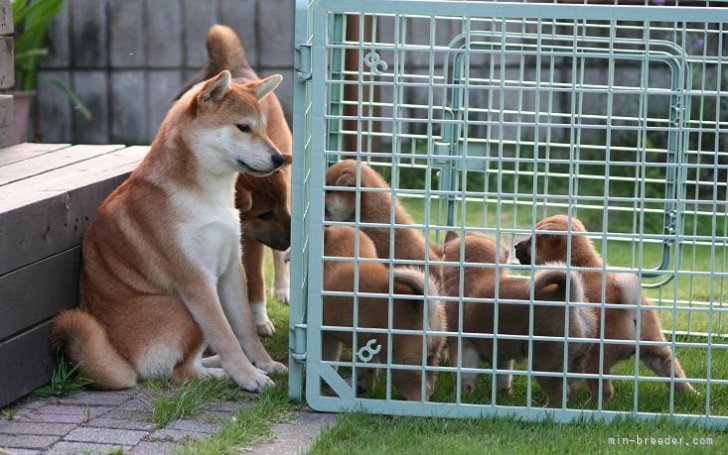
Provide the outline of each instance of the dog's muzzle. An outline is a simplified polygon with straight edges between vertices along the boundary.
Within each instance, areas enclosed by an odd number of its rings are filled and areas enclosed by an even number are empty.
[[[526,265],[530,265],[531,263],[530,244],[530,240],[525,240],[518,242],[515,246],[515,253],[517,258],[521,264]]]

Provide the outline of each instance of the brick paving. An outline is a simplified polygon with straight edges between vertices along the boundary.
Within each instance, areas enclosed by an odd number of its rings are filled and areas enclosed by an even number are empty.
[[[137,389],[131,391],[113,392],[82,391],[60,398],[31,398],[0,416],[0,455],[19,455],[42,454],[62,455],[71,454],[103,454],[121,450],[128,455],[158,455],[171,454],[183,444],[188,441],[206,438],[218,432],[220,425],[242,407],[250,406],[252,402],[217,401],[207,405],[199,415],[184,418],[171,422],[163,428],[158,428],[152,421],[152,399],[147,390]],[[335,420],[335,416],[302,411],[293,422],[272,425],[274,437],[256,447],[245,448],[255,453],[299,454],[307,448],[322,428]]]

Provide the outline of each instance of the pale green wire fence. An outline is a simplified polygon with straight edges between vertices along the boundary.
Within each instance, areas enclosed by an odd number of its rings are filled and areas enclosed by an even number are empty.
[[[395,0],[298,0],[296,24],[296,80],[294,102],[294,165],[291,314],[291,396],[306,399],[314,409],[330,411],[355,410],[386,414],[461,416],[501,415],[536,420],[549,416],[560,422],[593,415],[608,420],[621,415],[649,418],[665,415],[725,427],[728,423],[728,285],[728,7],[728,2],[681,2],[681,6],[664,6],[662,2],[597,2],[520,3]],[[674,391],[674,380],[655,377],[639,367],[639,343],[631,342],[637,352],[629,372],[596,375],[620,383],[621,405],[573,399],[555,411],[542,409],[529,360],[507,371],[526,384],[521,396],[497,397],[494,380],[496,369],[486,364],[475,370],[487,390],[479,397],[465,397],[458,387],[463,370],[456,358],[439,365],[391,365],[391,349],[380,363],[365,362],[356,354],[369,340],[355,318],[352,327],[323,326],[322,298],[333,293],[323,290],[323,260],[323,237],[324,226],[339,224],[324,219],[325,173],[329,165],[347,157],[372,166],[391,182],[391,194],[404,203],[429,242],[441,244],[446,230],[487,233],[505,247],[532,234],[537,220],[558,212],[580,217],[607,265],[601,272],[631,271],[639,276],[646,295],[657,305],[667,342],[680,355],[697,358],[686,369],[688,378],[701,395],[683,398]],[[391,387],[392,370],[440,371],[440,379],[431,400],[405,401]],[[322,333],[341,330],[352,334],[352,354],[337,362],[322,360]],[[380,389],[361,394],[352,385],[362,367],[382,369]],[[528,277],[534,269],[514,262],[495,266]],[[435,263],[379,259],[392,267],[410,264],[429,268]],[[449,342],[460,342],[462,327],[449,327]],[[374,226],[357,216],[348,224],[358,229]],[[461,305],[468,298],[434,297]],[[390,327],[378,330],[390,336],[405,332]],[[356,187],[358,210],[362,193],[378,190]],[[355,316],[362,292],[352,293]],[[390,229],[395,235],[394,208],[390,207]],[[589,378],[587,374],[567,373],[570,378]],[[390,273],[390,315],[394,295]],[[529,345],[540,338],[530,333]]]

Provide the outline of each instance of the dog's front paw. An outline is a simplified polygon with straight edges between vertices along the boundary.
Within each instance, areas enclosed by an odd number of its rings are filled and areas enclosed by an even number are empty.
[[[290,301],[290,292],[288,287],[276,287],[273,291],[273,296],[285,305],[289,305]]]
[[[263,321],[256,322],[256,327],[257,333],[261,336],[266,337],[270,337],[274,335],[276,331],[274,325],[270,320],[267,319]]]
[[[278,362],[273,361],[264,364],[256,365],[256,367],[264,371],[268,374],[282,373],[286,373],[289,369],[283,364]]]

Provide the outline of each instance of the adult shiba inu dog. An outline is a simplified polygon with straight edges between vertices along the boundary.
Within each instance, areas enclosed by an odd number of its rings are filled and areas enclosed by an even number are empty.
[[[63,312],[53,320],[53,339],[97,386],[107,390],[133,387],[139,378],[158,377],[180,380],[209,374],[199,360],[208,342],[220,356],[223,368],[242,389],[255,392],[273,385],[266,373],[285,372],[287,367],[272,360],[259,340],[247,300],[241,259],[239,215],[234,202],[234,186],[239,173],[263,176],[275,171],[286,161],[267,134],[266,123],[260,102],[280,84],[280,75],[245,84],[232,83],[230,72],[226,71],[193,87],[171,107],[145,159],[124,183],[113,192],[100,207],[83,241],[83,266],[80,285],[81,307]]]
[[[527,358],[529,341],[519,339],[499,339],[498,335],[529,335],[529,305],[501,302],[498,307],[497,329],[497,359],[493,360],[493,338],[463,338],[461,364],[465,368],[478,368],[482,357],[500,369],[513,369],[514,361]],[[464,266],[462,297],[492,298],[529,301],[531,294],[531,283],[527,280],[509,277],[507,269],[500,269],[497,277],[495,268]],[[596,332],[596,321],[589,309],[577,306],[569,306],[568,333],[565,333],[566,321],[566,306],[533,305],[533,336],[591,338]],[[498,251],[495,240],[486,236],[470,233],[462,239],[453,231],[447,233],[444,258],[448,262],[461,262],[487,264],[507,264],[509,251],[503,247]],[[572,272],[567,286],[567,272],[558,270],[543,270],[535,273],[533,287],[533,301],[546,301],[565,302],[569,288],[569,302],[580,302],[585,299],[581,278],[578,273]],[[462,310],[462,332],[494,334],[496,321],[494,303],[464,302]],[[534,371],[564,372],[564,341],[534,340],[533,345],[532,363]],[[536,379],[548,397],[547,406],[556,407],[561,406],[563,391],[563,381],[560,377],[536,375]],[[582,372],[584,357],[590,347],[588,343],[568,342],[567,372]],[[446,296],[460,296],[460,266],[443,266],[443,279]],[[459,310],[456,302],[447,302],[446,307],[446,324],[450,332],[459,330]],[[461,372],[461,385],[466,394],[474,389],[477,374]],[[448,342],[451,366],[458,366],[458,340],[451,337]],[[497,374],[497,390],[509,390],[511,386],[511,374]],[[578,388],[579,379],[568,379],[567,397]]]
[[[375,244],[378,258],[390,258],[390,232],[394,229],[394,243],[391,256],[395,259],[424,261],[426,256],[427,243],[425,238],[419,230],[406,228],[370,227],[363,227],[362,231],[368,235]],[[360,192],[360,211],[359,218],[360,222],[389,224],[392,198],[389,192]],[[325,215],[327,220],[355,222],[356,198],[356,191],[345,191],[327,190],[325,198]],[[331,166],[326,173],[326,186],[334,186],[355,188],[357,180],[357,162],[353,160],[344,160]],[[380,174],[365,163],[361,163],[360,188],[390,188]],[[395,200],[395,212],[394,223],[401,225],[412,225],[413,220],[399,201]],[[438,261],[442,260],[442,252],[432,243],[429,249],[429,261]],[[440,267],[434,264],[431,269],[436,277],[440,277]]]
[[[640,340],[666,342],[657,312],[649,308],[652,304],[642,295],[637,276],[629,273],[602,273],[603,263],[591,240],[583,235],[567,235],[567,232],[585,233],[586,229],[581,221],[574,217],[570,221],[566,215],[555,215],[539,221],[536,225],[537,231],[554,231],[562,234],[539,233],[518,243],[515,248],[517,257],[522,264],[541,264],[552,261],[567,261],[567,243],[571,240],[571,266],[591,268],[595,271],[582,271],[587,302],[601,303],[603,286],[605,290],[604,303],[637,305],[641,303],[646,309],[642,310],[640,318]],[[671,377],[673,365],[675,378],[682,379],[687,377],[669,345],[641,345],[639,358],[660,377]],[[637,309],[606,308],[604,312],[604,339],[636,340]],[[612,368],[619,362],[635,355],[635,345],[611,344],[607,341],[604,346],[603,369],[604,374],[611,374]],[[600,365],[599,344],[593,344],[586,360],[586,373],[598,374]],[[613,396],[614,390],[610,380],[604,379],[602,398],[607,401]],[[587,383],[592,397],[598,397],[599,379],[588,379]],[[679,391],[696,392],[689,382],[675,382],[675,389]],[[591,308],[595,318],[601,321],[601,308]],[[536,249],[532,259],[532,248]]]
[[[350,292],[389,294],[390,270],[383,264],[362,262],[358,263],[358,282],[355,282],[357,265],[352,261],[324,261],[324,290]],[[445,331],[445,326],[443,310],[439,300],[433,299],[439,292],[437,280],[430,279],[428,285],[428,298],[412,299],[395,298],[392,303],[392,329],[423,330],[423,313],[424,313],[428,331]],[[366,328],[387,328],[389,319],[388,297],[358,297],[358,332],[359,346],[364,346],[366,341],[375,339],[380,348],[370,361],[374,363],[386,363],[388,347],[388,335],[384,333],[366,333]],[[324,251],[326,256],[348,258],[376,258],[376,246],[366,234],[359,232],[359,250],[356,256],[355,246],[356,232],[353,227],[333,226],[324,229]],[[402,365],[422,365],[422,335],[393,334],[392,339],[392,363]],[[354,306],[352,297],[325,296],[323,300],[323,323],[328,326],[353,327]],[[399,267],[393,270],[393,294],[424,296],[426,283],[425,276],[421,268]],[[405,370],[394,367],[392,373],[392,384],[408,400],[421,400],[422,378],[420,369]],[[352,332],[324,331],[322,356],[324,360],[338,361],[343,345],[352,346]],[[443,336],[427,335],[426,343],[427,351],[425,358],[428,365],[438,365],[442,356],[445,341]],[[436,372],[429,371],[425,379],[425,399],[429,398],[435,383]],[[367,380],[376,377],[377,370],[367,369],[364,375],[360,366],[360,386],[366,387]]]
[[[264,247],[268,245],[273,251],[274,278],[273,295],[284,303],[289,303],[289,282],[288,271],[280,253],[290,247],[291,201],[291,172],[289,166],[283,165],[277,171],[266,176],[258,176],[251,174],[241,174],[236,183],[236,205],[239,210],[242,229],[243,262],[247,281],[247,291],[257,330],[260,335],[269,336],[275,334],[275,328],[268,316],[266,304],[266,287],[264,277]],[[243,44],[233,29],[222,25],[214,25],[208,31],[206,43],[208,55],[208,63],[192,84],[211,77],[225,70],[230,71],[236,84],[259,81],[259,77],[248,62]],[[271,141],[285,157],[290,157],[292,152],[292,136],[280,103],[275,93],[271,93],[260,101],[261,114],[265,120],[266,132]]]

